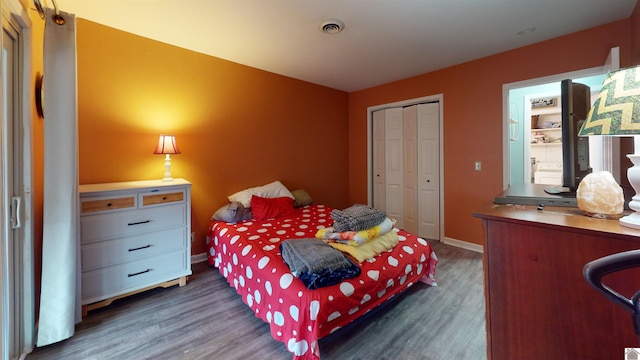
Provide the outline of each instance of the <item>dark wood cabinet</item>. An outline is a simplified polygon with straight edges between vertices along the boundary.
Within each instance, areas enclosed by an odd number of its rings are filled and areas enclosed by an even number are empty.
[[[618,252],[640,248],[640,231],[620,226],[618,220],[605,220],[585,217],[578,208],[546,208],[541,212],[534,206],[524,206],[488,204],[473,214],[482,220],[485,232],[484,260],[488,359],[623,359],[625,348],[640,348],[640,342],[634,332],[631,314],[589,286],[582,274],[583,266],[589,261]],[[606,276],[605,283],[628,297],[640,289],[640,268]]]

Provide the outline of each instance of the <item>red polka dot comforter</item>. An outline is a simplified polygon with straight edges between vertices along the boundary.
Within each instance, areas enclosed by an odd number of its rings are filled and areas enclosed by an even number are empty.
[[[397,228],[400,241],[394,248],[360,264],[361,276],[344,280],[338,284],[313,290],[307,289],[301,280],[295,278],[282,258],[279,249],[280,242],[289,239],[314,237],[318,230],[332,225],[331,208],[321,205],[311,205],[296,210],[296,215],[264,221],[251,220],[232,224],[218,221],[212,221],[209,231],[209,264],[215,266],[258,317],[269,324],[272,337],[284,343],[295,359],[320,359],[318,339],[335,331],[393,297],[419,281],[435,286],[435,271],[437,258],[427,241]]]

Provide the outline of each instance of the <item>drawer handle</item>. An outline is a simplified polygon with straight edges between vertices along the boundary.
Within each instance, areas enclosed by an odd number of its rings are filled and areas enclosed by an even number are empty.
[[[152,222],[150,220],[146,220],[144,221],[129,223],[128,222],[128,226],[130,226],[144,224]]]
[[[128,274],[128,277],[132,277],[146,273],[150,272],[151,270],[152,269],[147,269],[143,271],[141,271],[136,273]]]
[[[144,246],[135,248],[131,248],[127,250],[130,252],[136,251],[148,248],[152,247],[150,246],[152,245],[148,245]]]

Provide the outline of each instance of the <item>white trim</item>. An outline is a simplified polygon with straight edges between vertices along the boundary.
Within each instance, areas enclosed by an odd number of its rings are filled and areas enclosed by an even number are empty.
[[[455,239],[447,237],[445,237],[440,241],[444,244],[445,244],[457,247],[476,252],[481,253],[485,252],[484,251],[484,247],[481,245],[473,243]]]
[[[22,176],[23,218],[23,266],[22,271],[23,287],[22,291],[23,317],[23,347],[21,357],[33,351],[35,340],[35,295],[34,272],[34,252],[33,195],[32,188],[33,184],[32,175],[33,158],[32,151],[32,98],[31,85],[32,73],[31,69],[32,57],[31,49],[32,43],[31,23],[27,13],[23,12],[19,18],[22,29],[22,42],[20,43],[23,63],[22,96],[24,100],[22,104],[23,124],[23,150]]]
[[[439,189],[439,217],[440,221],[439,228],[439,233],[440,241],[444,236],[444,146],[444,141],[443,137],[444,131],[443,127],[444,111],[444,96],[441,92],[440,94],[411,99],[367,107],[367,197],[368,204],[372,204],[373,198],[373,185],[372,166],[373,158],[372,145],[373,128],[372,124],[373,120],[372,112],[383,109],[394,107],[400,107],[429,102],[439,102]]]

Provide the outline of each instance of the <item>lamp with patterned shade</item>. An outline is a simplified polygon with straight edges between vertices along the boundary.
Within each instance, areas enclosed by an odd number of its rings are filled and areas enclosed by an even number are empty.
[[[173,179],[171,176],[171,163],[170,154],[180,154],[180,151],[178,147],[174,135],[160,135],[157,145],[154,151],[154,154],[165,154],[164,168],[165,167],[164,177],[161,181],[172,181]]]
[[[609,74],[603,83],[600,94],[595,101],[580,131],[579,136],[594,135],[629,136],[640,134],[640,67],[637,66],[616,71]],[[640,230],[640,150],[636,145],[635,154],[626,155],[634,165],[627,170],[628,179],[635,192],[628,206],[635,212],[620,219],[620,225]]]

